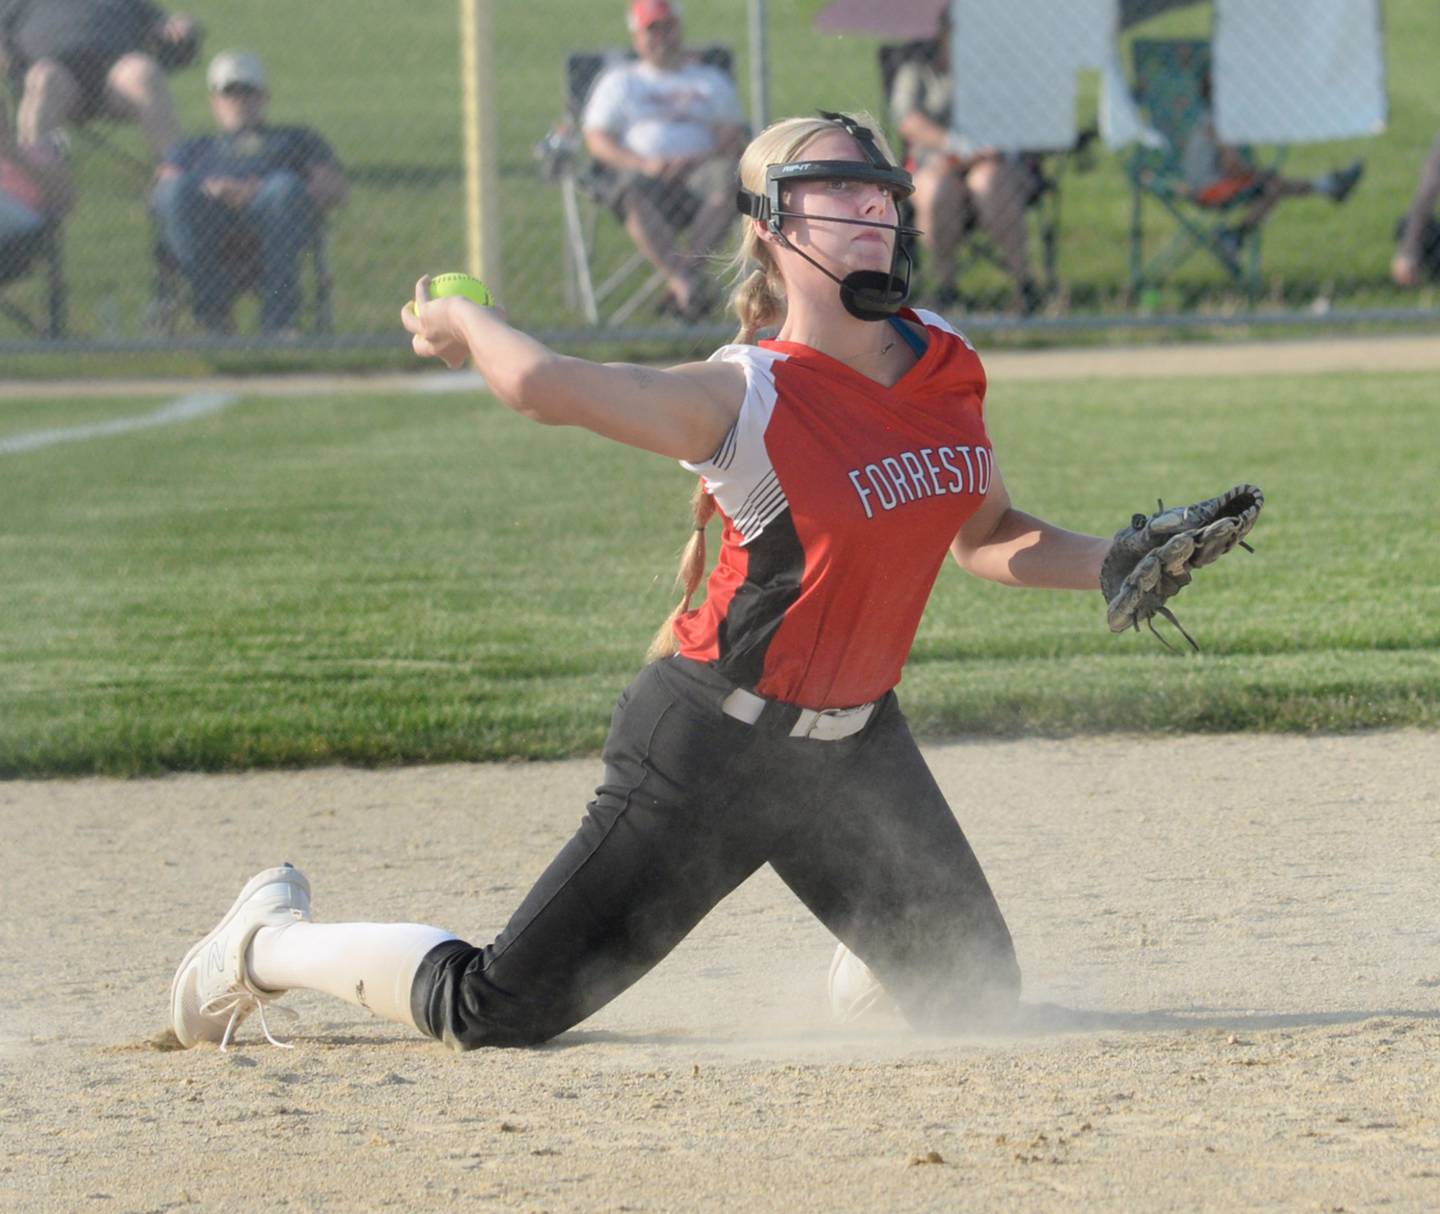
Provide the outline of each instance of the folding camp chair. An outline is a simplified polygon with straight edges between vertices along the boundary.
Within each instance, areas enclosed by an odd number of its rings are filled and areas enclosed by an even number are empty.
[[[1055,153],[1021,153],[1021,160],[1030,177],[1031,184],[1026,199],[1026,215],[1031,227],[1031,245],[1039,250],[1041,289],[1046,297],[1053,297],[1058,289],[1058,246],[1061,228],[1061,188],[1063,177],[1073,160],[1079,168],[1089,167],[1089,148],[1097,133],[1093,128],[1080,133],[1073,148]],[[1006,274],[1009,269],[999,251],[979,227],[977,217],[972,214],[968,219],[957,261],[957,280],[963,279],[966,270],[979,264],[988,264]],[[896,76],[902,65],[911,60],[922,60],[933,52],[933,40],[881,45],[878,52],[879,66],[887,107]],[[918,267],[919,251],[912,245],[910,252]],[[909,157],[901,142],[901,156],[908,161]]]
[[[565,117],[555,124],[536,148],[543,175],[561,186],[565,237],[567,304],[581,311],[590,325],[599,325],[608,300],[620,299],[602,322],[609,326],[621,325],[660,290],[664,277],[625,239],[625,254],[617,254],[608,233],[601,230],[601,214],[611,208],[606,200],[613,172],[587,155],[581,125],[585,105],[598,78],[609,67],[635,57],[632,51],[614,49],[570,54],[565,62]],[[694,52],[698,60],[733,75],[733,56],[730,48],[714,44]]]
[[[1259,188],[1237,193],[1215,204],[1195,199],[1182,171],[1185,147],[1209,110],[1207,82],[1210,75],[1211,47],[1206,40],[1135,40],[1132,49],[1135,100],[1156,139],[1134,146],[1127,165],[1132,194],[1130,288],[1133,299],[1145,288],[1162,283],[1197,251],[1210,255],[1253,302],[1260,290],[1260,227],[1245,232],[1226,225],[1232,210],[1253,201]],[[1147,254],[1145,246],[1146,202],[1154,202],[1173,222],[1173,229],[1162,247]]]
[[[31,235],[13,239],[0,253],[0,313],[7,317],[28,336],[57,339],[65,336],[67,324],[67,292],[63,269],[63,252],[60,220],[53,219]],[[34,312],[4,293],[5,289],[30,277],[37,264],[41,266],[44,277],[44,314],[37,317]]]
[[[153,267],[152,290],[145,317],[145,331],[151,335],[170,337],[176,334],[183,303],[188,293],[188,285],[181,267],[161,237],[152,215],[152,247]],[[329,241],[327,224],[321,219],[301,259],[310,263],[310,285],[301,308],[302,328],[307,334],[328,335],[333,331],[332,283],[329,260]],[[241,293],[255,288],[261,266],[253,250],[241,248],[235,251],[237,256],[246,258],[246,272],[242,279]]]

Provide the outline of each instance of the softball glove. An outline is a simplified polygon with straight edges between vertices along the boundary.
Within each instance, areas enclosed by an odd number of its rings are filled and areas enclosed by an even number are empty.
[[[1241,484],[1211,499],[1182,508],[1165,509],[1162,501],[1154,515],[1135,514],[1130,525],[1116,534],[1101,568],[1100,587],[1106,602],[1109,628],[1118,633],[1145,623],[1161,642],[1172,648],[1154,628],[1153,617],[1158,614],[1171,621],[1195,651],[1199,648],[1165,603],[1192,580],[1191,570],[1212,563],[1238,545],[1253,551],[1244,541],[1258,517],[1265,498],[1257,485]]]

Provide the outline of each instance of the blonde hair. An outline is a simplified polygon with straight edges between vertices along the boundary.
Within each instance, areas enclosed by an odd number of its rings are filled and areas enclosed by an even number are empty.
[[[759,330],[782,322],[785,311],[785,290],[780,268],[753,221],[745,220],[736,250],[727,264],[731,279],[737,282],[728,301],[740,321],[735,343],[753,345]],[[795,161],[806,146],[820,135],[845,128],[841,123],[825,118],[796,117],[779,121],[762,130],[747,146],[739,162],[740,183],[746,190],[764,196],[766,167]],[[679,648],[673,626],[688,610],[706,571],[706,526],[716,512],[716,502],[700,480],[691,497],[692,532],[680,556],[675,583],[682,589],[682,598],[659,629],[647,652],[648,662],[673,654]],[[894,164],[895,156],[875,119],[863,110],[845,115],[858,126],[869,127],[881,152]]]

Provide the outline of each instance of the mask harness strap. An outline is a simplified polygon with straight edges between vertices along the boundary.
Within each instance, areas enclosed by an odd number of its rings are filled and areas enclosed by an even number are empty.
[[[880,321],[895,316],[908,298],[913,262],[909,253],[900,242],[899,235],[904,229],[888,224],[835,220],[831,222],[852,222],[896,232],[896,252],[888,272],[869,270],[853,271],[842,278],[794,245],[783,232],[776,232],[780,242],[833,281],[839,286],[841,300],[847,311],[861,320]],[[897,262],[903,258],[903,277],[896,273]]]

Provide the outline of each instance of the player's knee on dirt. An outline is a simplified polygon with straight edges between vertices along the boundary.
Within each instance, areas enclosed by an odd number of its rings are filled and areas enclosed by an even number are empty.
[[[968,945],[960,956],[912,967],[902,974],[881,979],[907,1021],[918,1031],[940,1034],[985,1032],[1002,1029],[1011,1021],[1019,1001],[1022,986],[1021,973],[1012,947],[1007,940]]]
[[[461,1052],[484,1047],[520,1047],[540,1044],[571,1028],[586,1014],[558,995],[512,990],[491,982],[485,972],[485,951],[457,939],[437,946],[422,961],[415,978],[411,996],[412,1017],[418,1029]]]

